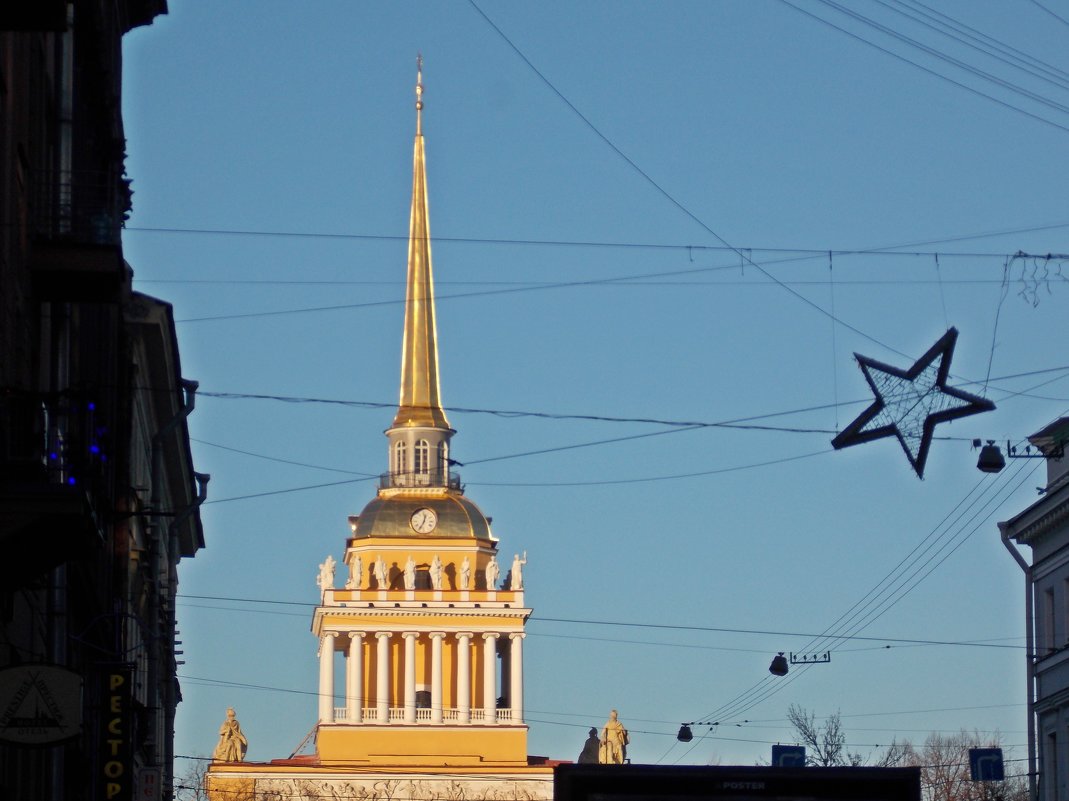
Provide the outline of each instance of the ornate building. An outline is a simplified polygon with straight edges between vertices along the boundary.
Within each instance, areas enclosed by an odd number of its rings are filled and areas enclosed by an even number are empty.
[[[321,600],[311,623],[319,648],[318,720],[314,755],[259,764],[213,762],[207,778],[211,797],[231,801],[235,793],[288,795],[321,791],[321,796],[390,797],[397,793],[407,798],[551,798],[552,766],[547,760],[528,757],[523,704],[523,627],[532,610],[525,606],[523,576],[526,554],[499,561],[498,541],[491,532],[490,521],[464,493],[458,476],[450,471],[449,447],[453,433],[440,401],[430,235],[422,128],[422,83],[417,83],[417,110],[400,401],[393,423],[388,430],[388,471],[381,476],[378,492],[358,516],[352,516],[343,560],[348,572],[343,587],[335,587],[335,560],[329,556],[320,567]],[[344,655],[344,671],[335,677],[335,654]]]

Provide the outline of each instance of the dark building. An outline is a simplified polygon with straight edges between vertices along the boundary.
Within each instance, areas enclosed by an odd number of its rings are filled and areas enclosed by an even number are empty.
[[[171,797],[174,711],[181,697],[176,677],[175,600],[179,559],[193,556],[204,543],[199,511],[208,478],[194,472],[186,423],[197,385],[183,380],[171,306],[131,290],[132,270],[123,257],[121,232],[133,195],[124,168],[125,142],[121,112],[121,38],[128,31],[166,12],[166,0],[16,0],[0,4],[0,799],[158,799]]]

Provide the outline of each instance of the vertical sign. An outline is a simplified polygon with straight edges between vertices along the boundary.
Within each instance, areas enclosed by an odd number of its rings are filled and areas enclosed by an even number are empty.
[[[133,796],[132,745],[132,719],[131,700],[132,670],[130,666],[123,665],[103,670],[102,677],[104,685],[102,689],[103,707],[101,718],[101,750],[98,778],[102,791],[99,796],[106,801],[132,801]]]

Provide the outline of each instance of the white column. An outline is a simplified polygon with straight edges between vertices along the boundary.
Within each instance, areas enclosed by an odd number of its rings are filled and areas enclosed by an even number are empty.
[[[334,722],[334,710],[333,705],[334,685],[333,664],[335,632],[324,632],[320,639],[320,648],[319,655],[320,665],[319,688],[319,722],[327,724]]]
[[[522,660],[522,644],[525,633],[510,633],[510,701],[512,721],[515,725],[523,722],[523,683]]]
[[[416,644],[417,632],[403,632],[405,642],[404,661],[404,722],[412,724],[416,722]]]
[[[390,632],[376,632],[377,642],[376,648],[377,664],[377,687],[376,691],[377,713],[377,722],[382,723],[389,723],[389,691],[390,683],[389,644]]]
[[[363,670],[363,632],[349,631],[349,649],[346,664],[346,680],[347,722],[361,724],[362,720],[364,700],[363,685],[364,681]]]
[[[471,717],[471,644],[472,632],[462,632],[457,634],[457,652],[458,656],[457,663],[458,667],[457,672],[456,703],[458,710],[458,722],[464,724],[470,723]]]
[[[496,647],[497,633],[484,633],[483,662],[483,693],[484,723],[491,724],[496,723]]]
[[[446,635],[442,632],[434,632],[430,634],[432,645],[431,705],[431,722],[440,725],[443,721],[443,640]]]

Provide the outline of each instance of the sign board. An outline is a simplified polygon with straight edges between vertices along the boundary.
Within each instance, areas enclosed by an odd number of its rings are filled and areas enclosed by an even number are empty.
[[[972,781],[1004,781],[1004,774],[1003,754],[1001,748],[969,748],[969,756],[971,776]]]
[[[137,797],[138,801],[157,801],[160,797],[160,770],[157,768],[142,768],[138,775],[138,784]]]
[[[82,677],[72,671],[52,665],[24,665],[0,670],[0,741],[16,745],[50,745],[75,737],[82,731]]]
[[[562,764],[554,768],[554,801],[920,801],[920,768],[810,767],[755,767]]]
[[[101,694],[103,702],[99,734],[101,745],[98,772],[100,791],[97,797],[110,801],[132,801],[134,777],[132,767],[132,667],[128,665],[118,665],[104,670],[99,674],[102,685]]]
[[[806,763],[806,752],[804,746],[796,745],[772,745],[772,765],[776,767],[805,767]]]

